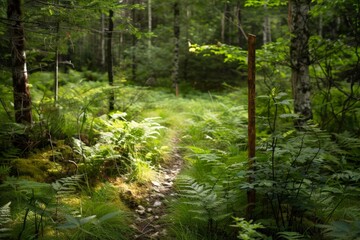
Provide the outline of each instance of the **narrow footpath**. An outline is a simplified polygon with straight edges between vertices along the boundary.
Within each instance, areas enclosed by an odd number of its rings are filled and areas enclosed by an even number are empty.
[[[151,182],[151,187],[148,189],[147,194],[144,198],[144,204],[136,206],[135,215],[135,223],[132,225],[136,232],[134,238],[138,240],[153,239],[167,239],[166,221],[163,220],[167,213],[167,204],[169,200],[176,195],[173,186],[174,181],[181,169],[183,164],[183,160],[177,147],[176,148],[178,140],[174,138],[173,143],[174,148],[171,153],[171,159],[163,166],[158,171],[158,179]]]

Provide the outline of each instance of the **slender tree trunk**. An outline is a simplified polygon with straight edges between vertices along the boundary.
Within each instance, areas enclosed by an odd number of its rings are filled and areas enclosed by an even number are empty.
[[[226,4],[225,2],[224,9],[224,10],[221,17],[221,42],[224,43],[225,43],[225,34],[226,18]]]
[[[236,7],[236,11],[235,15],[236,13],[237,36],[237,40],[238,46],[241,46],[242,40],[242,36],[243,34],[241,28],[242,15],[241,14],[241,8],[240,1],[238,0],[237,3]]]
[[[152,4],[151,0],[148,0],[148,33],[151,34],[152,30]],[[151,58],[151,52],[152,40],[150,35],[148,41],[149,54],[149,58]]]
[[[132,36],[132,72],[132,80],[134,83],[137,79],[137,73],[136,75],[137,69],[137,65],[136,60],[137,62],[136,55],[136,51],[137,39],[134,33]],[[137,27],[137,16],[135,8],[134,7],[131,11],[133,26]],[[133,0],[132,3],[135,4],[138,2],[135,0]]]
[[[113,65],[112,46],[112,37],[114,26],[113,21],[113,17],[114,13],[113,10],[109,10],[109,14],[107,38],[107,63],[108,77],[108,81],[111,88],[114,84],[113,73]],[[110,91],[109,102],[109,111],[113,111],[114,109],[115,98],[113,90]]]
[[[152,39],[151,35],[152,29],[152,1],[150,0],[147,1],[148,13],[148,34],[149,32],[148,41],[148,46],[147,53],[148,63],[150,63],[148,69],[149,69],[149,73],[148,74],[149,78],[147,79],[151,79],[154,78],[155,80],[155,74],[151,63],[152,59]]]
[[[24,29],[23,26],[22,21],[21,0],[8,0],[7,15],[11,25],[9,26],[10,34],[10,44],[12,63],[12,73],[13,85],[14,99],[15,121],[18,123],[26,123],[31,124],[32,120],[32,112],[31,110],[32,106],[29,87],[27,69],[26,64],[25,41]]]
[[[105,39],[105,14],[101,14],[101,32],[100,37],[101,59],[101,63],[102,71],[105,71],[106,56]]]
[[[256,36],[254,35],[249,35],[248,38],[248,155],[249,171],[255,171],[255,157],[256,141],[255,108],[255,99],[256,95],[255,88],[255,73],[256,67],[255,60],[256,54],[255,50]],[[256,200],[256,192],[254,188],[248,190],[247,193],[248,204],[246,212],[247,219],[252,219],[254,216],[254,212]],[[250,184],[254,182],[254,176],[249,176],[249,182]]]
[[[225,2],[224,5],[224,11],[222,15],[221,24],[221,41],[224,43],[230,44],[231,40],[231,31],[232,19],[231,15],[230,6],[228,2]]]
[[[188,76],[189,58],[189,45],[187,44],[185,45],[186,49],[184,55],[183,72],[183,77],[184,81],[186,81],[188,80]],[[191,10],[188,4],[186,4],[186,21],[184,29],[185,33],[185,38],[188,44],[189,38],[189,30],[191,15]]]
[[[56,104],[58,100],[59,84],[59,41],[60,37],[59,34],[60,28],[60,24],[59,19],[58,22],[56,24],[56,40],[55,53],[55,57],[54,62],[55,60],[54,78],[54,100],[55,104]],[[59,5],[59,0],[58,3]]]
[[[174,36],[175,44],[174,48],[173,67],[172,80],[175,88],[176,96],[180,95],[179,94],[178,78],[179,72],[179,58],[180,38],[180,10],[179,3],[180,2],[176,1],[173,6],[174,16]]]
[[[55,61],[54,78],[54,97],[55,105],[58,101],[59,85],[59,51],[57,46],[56,45],[55,54]]]
[[[291,37],[290,55],[292,71],[291,78],[294,101],[294,112],[300,115],[300,119],[295,124],[300,127],[304,124],[306,120],[312,119],[312,111],[310,97],[310,89],[311,87],[309,73],[309,45],[308,47],[310,33],[308,28],[309,16],[309,12],[311,0],[289,0],[289,14]]]
[[[271,25],[268,13],[268,9],[266,4],[262,7],[264,7],[264,14],[263,31],[263,44],[264,44],[268,43],[272,41],[271,36]]]
[[[320,37],[323,37],[323,15],[322,12],[319,16],[319,21],[318,25],[319,29],[318,33]]]

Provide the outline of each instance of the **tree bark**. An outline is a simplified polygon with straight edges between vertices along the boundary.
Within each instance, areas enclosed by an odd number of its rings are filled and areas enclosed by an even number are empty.
[[[152,30],[152,4],[151,0],[148,0],[148,33],[151,34]],[[149,60],[151,57],[151,51],[152,41],[151,36],[149,36],[148,42],[149,56]]]
[[[55,105],[58,101],[59,85],[59,52],[60,36],[60,32],[59,34],[60,28],[60,20],[58,20],[56,24],[56,36],[55,57],[54,62],[55,60],[54,71],[54,99]],[[61,2],[58,0],[57,3],[58,4]]]
[[[266,4],[263,6],[264,10],[264,14],[263,31],[263,44],[266,44],[272,41],[271,36],[271,23],[269,18],[268,9],[267,5]]]
[[[236,18],[237,28],[237,36],[238,46],[241,46],[243,33],[241,27],[242,20],[241,5],[240,1],[239,0],[237,1],[236,10],[236,16],[235,20]]]
[[[310,35],[308,27],[309,17],[309,12],[311,0],[289,0],[289,17],[290,23],[289,23],[291,35],[290,56],[291,65],[292,71],[291,78],[294,103],[294,112],[300,115],[300,117],[295,124],[300,128],[307,120],[312,119],[312,110],[310,98],[310,91],[311,87],[309,73],[309,48],[308,44]]]
[[[132,48],[131,53],[132,63],[131,67],[132,71],[132,77],[131,77],[133,82],[136,82],[137,78],[137,63],[136,52],[137,38],[135,34],[133,34],[132,37]],[[137,27],[138,23],[137,22],[137,18],[136,9],[134,8],[133,7],[131,11],[133,26]],[[132,4],[137,4],[137,0],[132,0]]]
[[[224,9],[224,10],[221,16],[221,42],[224,43],[225,43],[225,33],[226,17],[226,8],[227,4],[225,2]]]
[[[113,10],[109,10],[108,28],[107,35],[107,63],[108,77],[108,81],[111,88],[114,84],[113,73],[113,64],[112,45],[112,36],[114,27],[113,18],[114,13]],[[115,98],[113,90],[110,91],[109,100],[109,111],[113,111],[114,109]]]
[[[231,7],[229,3],[225,1],[224,6],[224,11],[222,15],[221,24],[221,40],[222,42],[227,44],[231,44],[232,27],[232,20]]]
[[[255,88],[255,73],[256,67],[255,60],[256,54],[255,50],[256,36],[250,34],[248,37],[248,165],[249,171],[255,171],[255,159],[254,161],[255,155],[256,139],[255,104],[255,99],[256,95]],[[248,207],[247,205],[246,213],[247,219],[252,219],[254,214],[255,205],[256,199],[256,192],[254,188],[247,190]],[[248,180],[250,184],[255,181],[254,176],[250,176]]]
[[[102,13],[101,16],[101,30],[100,39],[101,57],[101,63],[102,71],[106,71],[105,65],[106,61],[106,56],[105,51],[106,53],[105,42],[105,14]]]
[[[13,85],[14,99],[15,121],[18,123],[24,123],[31,124],[32,120],[32,106],[29,87],[28,78],[27,68],[26,64],[25,41],[24,29],[23,26],[22,21],[21,0],[8,0],[7,16],[11,24],[9,27],[10,33],[11,52],[12,66],[12,73]]]
[[[174,16],[174,34],[175,44],[174,48],[173,67],[172,80],[175,88],[176,96],[180,95],[179,94],[178,78],[179,72],[179,58],[180,38],[180,12],[179,1],[175,2],[173,6]]]

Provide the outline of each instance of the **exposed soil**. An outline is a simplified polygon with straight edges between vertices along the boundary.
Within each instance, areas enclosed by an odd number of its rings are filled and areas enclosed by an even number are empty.
[[[151,184],[142,187],[139,193],[128,192],[129,197],[127,203],[135,211],[135,220],[132,226],[135,231],[134,239],[138,240],[153,239],[168,239],[167,235],[166,224],[167,221],[163,221],[163,220],[167,213],[168,200],[175,196],[176,194],[173,188],[173,182],[183,166],[183,160],[177,148],[174,147],[171,154],[171,158],[167,162],[167,163],[158,170],[158,174],[156,180],[151,181]],[[177,139],[174,139],[173,146],[177,146]],[[126,192],[122,194],[122,198],[126,197]]]
[[[162,221],[163,217],[166,216],[167,210],[167,205],[168,199],[176,195],[173,188],[173,182],[180,171],[182,166],[182,159],[178,153],[174,153],[172,162],[165,167],[161,168],[159,172],[159,177],[157,181],[152,181],[152,187],[150,188],[144,205],[138,205],[135,211],[137,214],[134,226],[137,232],[133,239],[165,239],[167,234],[166,229],[166,221]]]

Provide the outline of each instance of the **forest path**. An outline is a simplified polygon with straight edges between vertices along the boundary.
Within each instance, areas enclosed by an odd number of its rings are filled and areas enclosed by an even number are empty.
[[[173,183],[181,169],[183,165],[183,160],[179,152],[178,145],[179,138],[174,137],[172,140],[172,144],[173,148],[171,152],[171,156],[164,166],[160,167],[156,180],[151,181],[151,186],[144,197],[144,204],[136,206],[135,213],[135,220],[133,227],[135,230],[135,234],[134,239],[140,240],[149,239],[167,239],[167,224],[164,218],[167,214],[167,204],[170,198],[176,195],[176,194],[173,188]]]

